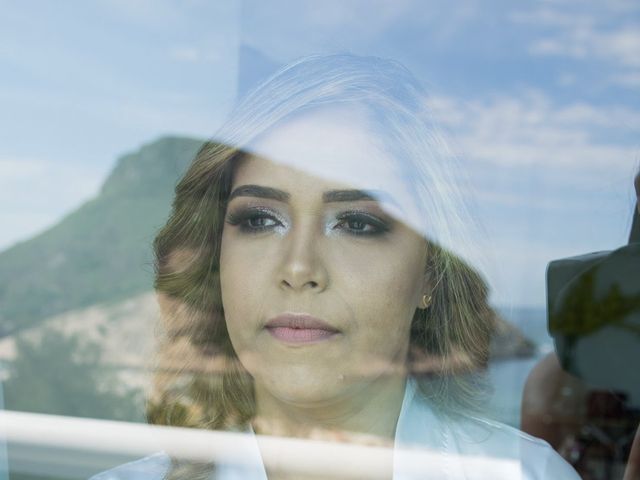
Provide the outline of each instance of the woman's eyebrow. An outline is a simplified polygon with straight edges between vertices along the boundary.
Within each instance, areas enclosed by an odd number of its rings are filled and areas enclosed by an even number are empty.
[[[323,200],[325,203],[336,202],[367,201],[373,201],[381,203],[388,203],[399,207],[399,205],[389,193],[381,190],[365,190],[352,189],[348,190],[334,190],[328,191],[323,194]]]
[[[364,190],[351,189],[349,190],[331,190],[323,193],[323,200],[325,203],[336,202],[345,202],[365,200],[370,201],[376,201],[376,197],[370,193]]]
[[[391,195],[386,192],[378,190],[343,189],[345,190],[331,190],[323,193],[323,202],[327,203],[338,202],[370,201],[381,202],[387,202],[396,205],[398,205]],[[236,187],[229,196],[228,200],[229,202],[234,198],[243,196],[248,197],[265,198],[283,202],[288,202],[290,198],[290,194],[282,190],[274,188],[251,184]]]
[[[286,202],[290,199],[290,194],[278,189],[256,185],[249,184],[240,186],[233,190],[228,199],[229,202],[234,198],[242,196],[272,199],[277,201]]]

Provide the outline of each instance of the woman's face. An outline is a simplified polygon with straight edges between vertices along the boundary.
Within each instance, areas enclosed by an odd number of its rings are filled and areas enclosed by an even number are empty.
[[[313,112],[286,122],[261,137],[252,147],[253,154],[242,160],[235,172],[223,230],[220,263],[222,299],[230,339],[241,362],[259,386],[281,401],[300,404],[321,404],[346,396],[392,372],[396,373],[404,367],[408,349],[411,321],[424,293],[430,293],[425,279],[426,243],[422,237],[386,212],[405,206],[392,203],[399,192],[395,161],[386,155],[369,132],[365,114],[356,111],[331,109]]]

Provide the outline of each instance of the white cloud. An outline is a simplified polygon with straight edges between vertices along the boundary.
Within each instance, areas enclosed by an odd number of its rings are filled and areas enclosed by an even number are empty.
[[[462,164],[466,166],[470,180],[469,198],[479,222],[489,234],[482,271],[492,286],[492,300],[499,304],[544,305],[545,268],[549,260],[598,250],[614,248],[626,242],[631,208],[632,179],[640,162],[640,112],[625,106],[601,106],[585,103],[559,104],[540,92],[530,91],[519,96],[497,95],[465,101],[449,96],[434,97],[429,102],[436,119],[451,135]]]
[[[97,3],[107,12],[109,12],[121,20],[125,20],[137,25],[158,27],[158,28],[176,24],[176,22],[184,23],[188,23],[188,14],[190,5],[186,5],[170,0],[137,0],[133,1],[123,0],[99,0]],[[195,2],[197,6],[200,2]],[[187,2],[193,4],[194,2]]]
[[[578,169],[586,176],[614,170],[626,172],[640,158],[640,149],[638,140],[625,142],[619,140],[621,136],[640,138],[640,112],[624,107],[611,106],[599,107],[584,103],[576,103],[562,106],[553,104],[547,96],[538,92],[531,92],[521,97],[498,96],[465,102],[451,97],[440,97],[429,100],[436,117],[448,130],[452,131],[464,154],[470,160],[484,165],[506,167],[526,167],[546,168],[550,171],[570,171]],[[608,136],[617,140],[606,140]]]
[[[169,58],[174,61],[190,63],[207,62],[215,63],[223,60],[223,57],[220,55],[220,51],[224,51],[222,44],[218,49],[213,48],[209,48],[205,50],[191,46],[179,46],[170,48],[168,52]]]
[[[611,67],[627,71],[634,76],[640,74],[640,23],[637,19],[640,12],[639,2],[619,1],[615,2],[579,3],[566,1],[547,4],[535,10],[511,14],[511,20],[517,23],[537,27],[540,36],[533,39],[528,49],[533,55],[560,56],[589,61],[597,60],[605,62]],[[617,74],[609,77],[610,83],[633,88],[637,88],[637,82],[616,81]]]
[[[635,88],[640,89],[640,70],[624,73],[620,73],[611,75],[610,80],[612,83],[631,88]]]
[[[600,43],[594,49],[599,55],[604,56],[611,55],[624,65],[632,67],[640,67],[640,23],[627,25],[624,29],[604,34],[599,36]]]
[[[578,59],[590,59],[595,58],[607,61],[623,67],[640,67],[640,25],[626,25],[622,30],[606,31],[599,31],[591,26],[576,26],[555,37],[535,40],[530,47],[530,53],[537,55],[555,55],[572,57]]]
[[[453,8],[449,1],[425,2],[421,0],[327,0],[320,2],[313,0],[280,0],[276,2],[266,2],[259,0],[245,0],[242,33],[244,43],[268,53],[271,58],[284,62],[303,55],[322,52],[349,51],[355,53],[388,56],[393,49],[403,44],[403,40],[395,39],[389,32],[403,26],[410,28],[420,25],[423,35],[420,40],[432,44],[445,44],[471,24],[486,10],[478,0],[458,0]],[[385,45],[380,51],[380,44],[383,40]]]
[[[570,87],[576,84],[578,80],[577,76],[574,74],[568,72],[564,72],[558,77],[557,81],[558,85],[562,87]]]
[[[170,59],[179,61],[190,62],[197,62],[201,59],[201,55],[197,48],[189,47],[174,47],[169,50],[169,55]]]
[[[590,26],[593,22],[593,18],[588,15],[573,15],[559,9],[557,3],[553,8],[549,3],[548,6],[542,7],[535,10],[514,12],[510,16],[511,20],[521,24],[533,25],[541,27],[555,27],[572,28]]]
[[[526,306],[541,307],[545,306],[546,296],[546,268],[550,261],[578,255],[596,250],[588,240],[581,244],[574,244],[570,246],[565,244],[526,242],[525,238],[518,241],[507,238],[498,239],[493,246],[498,261],[491,264],[485,272],[494,288],[491,293],[491,302],[496,305],[507,306]]]
[[[7,188],[13,181],[20,180],[37,175],[42,175],[46,170],[46,163],[41,160],[9,158],[0,158],[0,187]]]

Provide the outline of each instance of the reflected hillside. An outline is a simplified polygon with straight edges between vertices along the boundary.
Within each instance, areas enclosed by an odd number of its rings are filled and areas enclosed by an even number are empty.
[[[44,319],[60,313],[96,304],[122,300],[150,289],[153,269],[150,245],[156,231],[166,220],[175,183],[203,142],[188,138],[166,137],[144,146],[137,151],[121,157],[102,187],[99,195],[65,217],[57,224],[36,237],[16,245],[0,254],[0,337],[39,323]]]

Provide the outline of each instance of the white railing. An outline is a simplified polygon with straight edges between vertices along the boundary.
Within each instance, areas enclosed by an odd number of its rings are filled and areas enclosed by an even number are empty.
[[[115,466],[119,463],[162,451],[173,457],[185,460],[231,464],[246,464],[248,442],[257,442],[267,471],[280,472],[303,476],[321,473],[323,478],[356,478],[379,479],[388,477],[392,463],[402,461],[402,471],[416,478],[429,478],[435,466],[442,463],[442,454],[425,449],[396,451],[390,448],[324,441],[248,435],[249,434],[170,427],[7,411],[0,411],[0,436],[5,438],[9,445],[9,466],[11,470],[71,478],[86,478],[87,474]],[[517,478],[519,466],[514,460],[465,455],[447,457],[448,464],[474,472],[487,472],[480,478]]]

